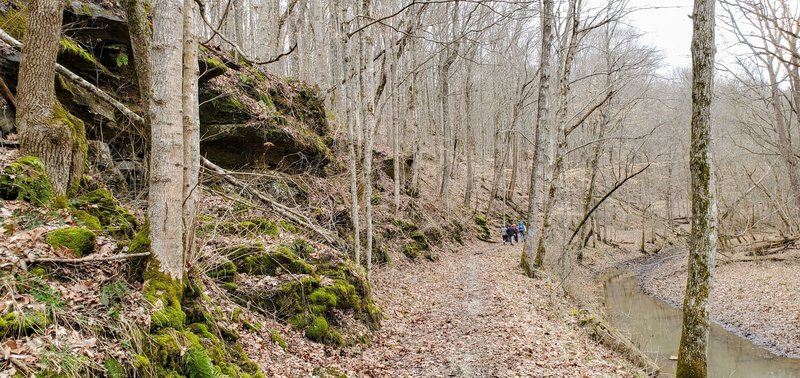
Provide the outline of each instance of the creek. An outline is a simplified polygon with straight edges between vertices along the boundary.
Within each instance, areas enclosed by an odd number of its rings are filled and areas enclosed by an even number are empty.
[[[629,337],[644,352],[654,359],[661,369],[661,376],[675,376],[676,360],[680,338],[682,319],[682,310],[648,295],[642,291],[633,273],[622,273],[609,278],[605,284],[605,302],[607,314],[611,324]],[[800,377],[800,360],[776,355],[764,348],[756,345],[713,322],[709,338],[708,369],[708,377]]]

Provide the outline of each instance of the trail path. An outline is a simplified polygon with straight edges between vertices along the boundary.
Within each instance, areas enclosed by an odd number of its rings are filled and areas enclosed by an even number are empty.
[[[444,254],[439,262],[388,268],[375,273],[376,294],[387,318],[372,345],[363,354],[340,358],[339,362],[351,376],[436,377],[620,376],[633,375],[630,365],[605,348],[590,340],[586,334],[579,330],[568,310],[568,305],[551,293],[549,282],[525,278],[518,265],[521,246],[483,245],[455,254]]]

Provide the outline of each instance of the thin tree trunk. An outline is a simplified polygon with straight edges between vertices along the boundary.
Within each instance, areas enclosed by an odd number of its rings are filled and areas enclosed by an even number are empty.
[[[712,128],[711,109],[713,90],[713,69],[715,49],[714,41],[715,13],[715,0],[695,0],[693,18],[692,60],[693,64],[692,97],[692,122],[690,162],[692,189],[692,220],[686,291],[683,306],[683,324],[676,373],[676,377],[707,377],[707,346],[709,331],[709,317],[708,300],[712,286],[712,281],[717,235],[717,209],[714,170],[711,143]]]
[[[350,76],[351,68],[349,63],[351,58],[348,49],[348,41],[349,23],[344,22],[347,18],[347,9],[342,9],[341,22],[340,37],[342,53],[341,68],[342,71],[341,76],[347,80],[343,83],[339,82],[340,87],[343,93],[346,112],[345,112],[347,127],[347,138],[350,179],[351,215],[353,225],[354,257],[356,263],[360,265],[360,259],[361,251],[359,206],[358,187],[358,177],[356,151],[356,134],[354,125],[355,121],[351,109],[354,102],[352,98],[353,87],[353,80],[348,79]]]
[[[22,155],[33,155],[41,160],[50,179],[56,194],[63,195],[79,180],[83,172],[86,156],[86,142],[83,122],[69,114],[55,99],[55,68],[61,31],[63,3],[57,0],[35,0],[30,2],[21,56],[17,90],[16,122],[20,140],[20,151]]]
[[[150,105],[152,144],[148,215],[150,226],[151,248],[159,270],[175,279],[182,280],[184,272],[183,207],[183,133],[182,102],[183,54],[182,48],[183,34],[183,2],[179,0],[158,0],[153,2],[153,30],[152,59],[159,64],[153,64],[152,84],[153,92]]]
[[[529,235],[526,239],[522,260],[523,267],[529,276],[533,276],[535,268],[543,268],[543,260],[535,260],[537,243],[542,234],[544,227],[544,219],[542,215],[543,207],[543,188],[544,170],[547,165],[547,158],[544,150],[549,132],[548,118],[549,112],[550,68],[553,28],[553,0],[543,0],[541,17],[542,33],[540,59],[540,69],[536,126],[535,131],[533,159],[531,170],[529,193],[528,223]]]
[[[195,6],[194,2],[188,2],[184,8],[183,27],[184,38],[183,43],[183,102],[182,106],[183,114],[183,151],[184,155],[183,164],[183,222],[185,233],[185,255],[187,260],[194,251],[194,240],[198,202],[200,192],[199,183],[200,161],[200,153],[199,149],[200,137],[198,92],[198,48],[194,25]]]

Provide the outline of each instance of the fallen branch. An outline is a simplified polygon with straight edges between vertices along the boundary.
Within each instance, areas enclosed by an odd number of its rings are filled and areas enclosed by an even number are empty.
[[[144,253],[126,254],[120,254],[111,256],[99,257],[93,257],[91,256],[80,258],[71,259],[67,258],[37,258],[27,261],[30,263],[81,263],[92,262],[109,261],[122,260],[150,256],[150,252],[142,252]]]
[[[60,64],[56,64],[56,71],[77,85],[93,94],[119,111],[124,115],[139,124],[144,124],[144,119],[140,116],[99,88],[69,70]],[[0,39],[12,46],[18,49],[22,50],[22,43],[17,40],[0,28]]]
[[[0,97],[2,97],[10,107],[11,109],[16,110],[16,102],[15,98],[13,94],[2,79],[0,77]]]
[[[650,167],[651,163],[648,163],[645,167],[638,171],[628,176],[620,182],[618,183],[596,204],[594,206],[583,218],[571,236],[567,244],[571,244],[574,238],[584,225],[595,210],[617,190],[629,180],[634,177],[640,174]]]
[[[203,167],[220,176],[233,185],[243,189],[266,205],[271,209],[283,216],[296,225],[307,228],[313,231],[325,240],[328,244],[339,247],[342,247],[346,245],[342,240],[325,229],[315,224],[314,222],[304,215],[291,208],[286,206],[271,198],[266,194],[261,191],[255,189],[251,186],[235,177],[229,172],[203,157],[201,157],[201,163]]]

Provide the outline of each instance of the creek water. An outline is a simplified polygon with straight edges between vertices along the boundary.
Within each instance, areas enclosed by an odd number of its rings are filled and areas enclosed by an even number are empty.
[[[676,361],[669,358],[677,356],[681,330],[682,318],[681,310],[644,293],[639,286],[634,274],[624,273],[610,278],[605,284],[605,292],[606,308],[610,323],[629,337],[644,352],[654,358],[661,369],[661,376],[675,376]],[[710,332],[708,357],[709,369],[709,377],[800,377],[800,360],[778,356],[727,330],[717,324],[713,324]]]

